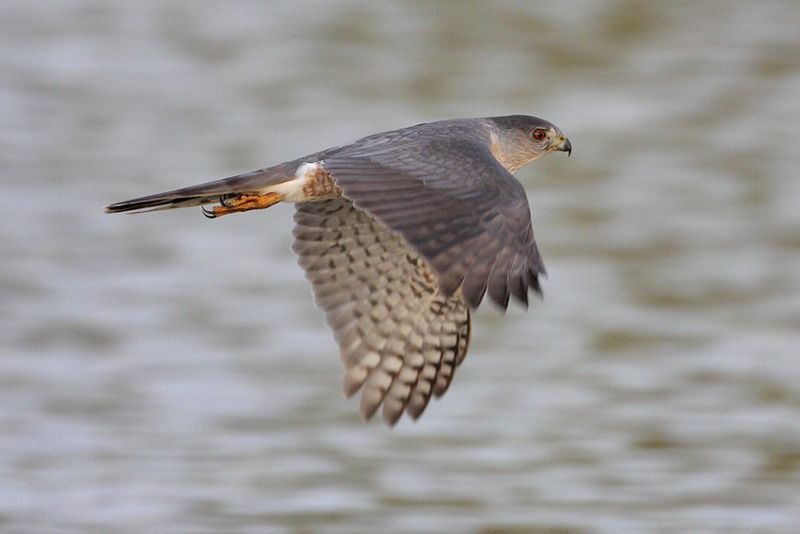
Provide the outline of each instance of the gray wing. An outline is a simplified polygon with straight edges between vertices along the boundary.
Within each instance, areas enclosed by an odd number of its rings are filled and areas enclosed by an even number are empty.
[[[363,418],[370,418],[383,403],[383,419],[392,426],[405,410],[414,420],[422,414],[432,395],[440,396],[448,389],[456,368],[466,355],[470,336],[470,320],[469,309],[458,292],[446,297],[439,291],[436,276],[400,236],[344,198],[297,204],[294,249],[313,289],[317,303],[322,309],[339,345],[341,359],[346,368],[344,379],[344,392],[349,397],[363,387],[360,409]]]
[[[529,287],[541,294],[538,275],[546,273],[535,242],[528,203],[523,187],[494,157],[484,142],[467,139],[415,139],[405,143],[390,143],[382,146],[354,147],[324,159],[323,164],[347,198],[402,236],[424,258],[437,274],[440,288],[445,295],[451,295],[460,288],[467,303],[474,307],[478,305],[486,292],[497,303],[505,309],[511,293],[526,305]]]

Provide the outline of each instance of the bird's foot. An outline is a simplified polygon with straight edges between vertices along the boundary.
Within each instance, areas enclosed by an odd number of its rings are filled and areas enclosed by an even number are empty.
[[[208,218],[216,218],[227,214],[267,208],[281,201],[283,197],[277,193],[273,192],[269,192],[264,194],[252,193],[225,195],[220,197],[220,205],[210,208],[202,207],[203,214]]]

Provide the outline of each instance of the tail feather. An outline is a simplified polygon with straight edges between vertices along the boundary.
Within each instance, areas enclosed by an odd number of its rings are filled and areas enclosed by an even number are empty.
[[[258,193],[273,185],[293,179],[295,170],[300,163],[296,162],[289,162],[277,166],[174,190],[136,198],[111,204],[105,207],[106,213],[143,212],[194,206],[218,202],[222,196],[231,194]]]
[[[131,212],[138,213],[183,207],[188,207],[201,205],[215,202],[219,199],[220,195],[203,196],[186,196],[182,195],[174,196],[177,193],[169,192],[159,194],[151,195],[111,204],[105,207],[105,213],[116,213]]]

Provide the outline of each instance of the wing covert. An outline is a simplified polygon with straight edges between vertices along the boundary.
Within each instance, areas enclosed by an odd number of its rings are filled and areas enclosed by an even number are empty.
[[[476,308],[487,291],[493,301],[505,309],[511,294],[527,306],[528,288],[541,293],[538,276],[545,272],[534,238],[527,198],[523,187],[494,157],[484,144],[463,139],[429,140],[413,139],[402,144],[360,150],[356,147],[342,153],[332,155],[322,162],[346,197],[401,235],[430,265],[436,273],[441,291],[449,296],[460,288],[467,303]]]

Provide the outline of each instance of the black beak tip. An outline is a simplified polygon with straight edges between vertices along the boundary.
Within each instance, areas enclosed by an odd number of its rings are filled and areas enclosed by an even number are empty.
[[[571,157],[572,147],[571,143],[569,139],[565,139],[565,141],[562,150],[563,151],[567,152],[569,158],[570,155]]]

